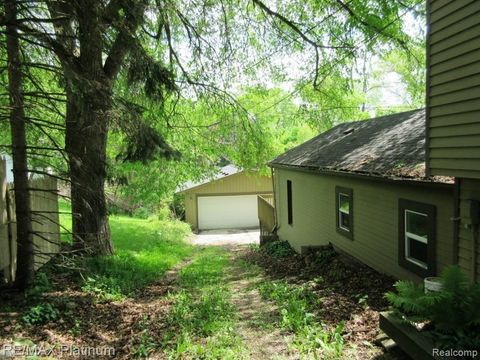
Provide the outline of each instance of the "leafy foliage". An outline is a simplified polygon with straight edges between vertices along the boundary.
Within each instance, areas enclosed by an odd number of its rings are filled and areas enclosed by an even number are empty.
[[[444,269],[441,276],[442,290],[437,292],[424,292],[422,287],[408,281],[400,281],[395,285],[397,293],[390,292],[385,295],[395,311],[409,321],[420,322],[430,322],[442,345],[446,347],[455,344],[461,344],[469,348],[478,348],[480,344],[480,284],[471,284],[465,274],[456,266],[451,266]]]
[[[279,258],[291,256],[292,255],[296,253],[290,245],[289,242],[285,240],[281,241],[280,240],[278,241],[274,241],[266,244],[265,246],[265,250],[267,253]]]
[[[37,305],[30,308],[25,314],[22,318],[23,322],[28,325],[36,325],[45,323],[56,320],[60,314],[58,310],[52,304],[48,303],[41,303]]]

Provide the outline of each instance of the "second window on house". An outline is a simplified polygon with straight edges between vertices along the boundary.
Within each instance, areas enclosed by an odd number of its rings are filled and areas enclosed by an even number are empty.
[[[434,255],[435,245],[435,207],[431,205],[403,199],[399,200],[399,228],[400,232],[399,237],[399,263],[404,267],[421,276],[430,276],[435,274],[435,259]]]
[[[353,240],[353,190],[341,187],[336,187],[336,223],[337,231],[347,237]]]

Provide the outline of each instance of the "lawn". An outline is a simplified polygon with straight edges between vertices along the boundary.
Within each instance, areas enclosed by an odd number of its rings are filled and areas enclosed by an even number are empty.
[[[141,219],[124,216],[110,216],[110,223],[115,252],[115,256],[94,258],[60,257],[39,271],[34,285],[24,294],[7,291],[0,293],[0,344],[35,345],[58,347],[58,344],[76,347],[107,347],[115,350],[117,358],[130,359],[134,353],[141,355],[142,336],[144,320],[157,314],[162,318],[171,300],[167,300],[169,287],[161,283],[166,271],[174,267],[193,254],[195,248],[186,241],[191,233],[189,226],[182,222],[173,220],[163,221],[156,219]],[[70,228],[70,216],[62,213],[61,218],[62,226]],[[68,203],[60,202],[60,211],[69,212]],[[67,243],[70,239],[63,234],[63,238]]]
[[[114,215],[109,217],[115,255],[110,257],[102,257],[84,260],[81,265],[84,269],[81,275],[84,280],[83,291],[93,292],[104,299],[119,299],[130,294],[137,289],[141,288],[159,278],[169,269],[191,254],[193,249],[185,240],[191,233],[189,226],[183,222],[171,220],[141,219],[126,216]],[[71,229],[71,217],[66,214],[61,214],[61,223],[66,229]],[[63,201],[60,205],[61,212],[70,212],[69,204]]]

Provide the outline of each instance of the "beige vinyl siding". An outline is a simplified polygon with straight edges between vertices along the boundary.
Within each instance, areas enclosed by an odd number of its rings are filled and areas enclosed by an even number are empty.
[[[470,203],[472,199],[480,201],[480,180],[461,179],[460,182],[459,207],[460,213],[460,219],[458,235],[458,254],[460,267],[475,280],[478,282],[480,279],[480,249],[478,235],[478,227],[472,226],[470,216]],[[475,234],[477,238],[475,243],[474,239]],[[476,253],[476,259],[472,255]]]
[[[272,179],[268,176],[261,176],[254,172],[240,172],[199,186],[188,190],[184,190],[185,210],[185,221],[191,225],[193,229],[198,229],[198,223],[197,198],[200,195],[206,196],[213,195],[235,195],[258,194],[270,194],[273,192],[272,187]]]
[[[439,0],[429,0],[429,29],[428,54],[429,72],[427,97],[428,107],[428,167],[431,175],[443,175],[461,177],[480,178],[480,38],[480,1],[474,0],[457,0],[453,1]]]
[[[454,214],[453,185],[446,188],[434,188],[430,186],[419,186],[350,177],[318,174],[277,168],[275,172],[275,183],[277,214],[279,226],[277,232],[281,240],[288,240],[297,251],[306,246],[324,245],[330,243],[377,270],[391,275],[397,278],[420,280],[416,275],[398,265],[398,240],[399,236],[398,221],[399,198],[435,205],[437,214],[436,233],[437,271],[454,262],[453,223],[451,219]],[[353,189],[353,241],[336,232],[335,186]],[[292,180],[293,214],[293,225],[287,225],[286,180]]]

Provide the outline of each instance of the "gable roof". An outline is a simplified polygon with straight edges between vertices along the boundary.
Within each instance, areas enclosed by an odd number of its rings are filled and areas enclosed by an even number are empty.
[[[426,116],[424,109],[420,109],[361,121],[343,123],[286,152],[270,162],[269,165],[273,167],[287,167],[320,171],[329,171],[346,172],[391,178],[406,178],[422,180],[432,180],[438,182],[450,182],[449,178],[425,179],[425,138]]]
[[[222,178],[242,172],[243,170],[238,168],[231,164],[225,166],[221,168],[212,176],[204,179],[200,181],[194,182],[191,181],[184,184],[177,188],[176,193],[184,192],[198,187]]]

